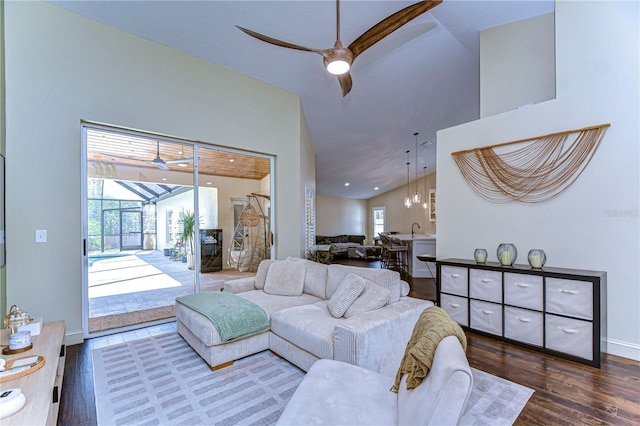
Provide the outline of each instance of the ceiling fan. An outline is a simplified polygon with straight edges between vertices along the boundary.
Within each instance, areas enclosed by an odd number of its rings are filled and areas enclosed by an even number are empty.
[[[343,98],[351,91],[352,81],[349,70],[355,60],[361,53],[396,30],[412,20],[428,11],[442,2],[442,0],[425,0],[405,8],[387,17],[370,28],[347,47],[343,47],[340,37],[340,12],[339,0],[336,0],[336,42],[332,48],[324,49],[317,49],[305,47],[276,39],[236,25],[238,29],[253,37],[265,42],[287,48],[318,53],[323,57],[323,62],[328,72],[337,76],[341,86]]]
[[[193,157],[183,158],[172,160],[165,160],[160,157],[159,150],[159,141],[157,141],[157,155],[150,163],[157,167],[161,170],[169,170],[169,167],[167,167],[167,164],[180,164],[194,161],[193,160]]]

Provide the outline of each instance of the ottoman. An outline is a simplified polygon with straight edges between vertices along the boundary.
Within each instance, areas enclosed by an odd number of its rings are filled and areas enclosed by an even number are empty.
[[[269,344],[268,332],[270,328],[269,318],[266,313],[258,304],[234,294],[218,292],[201,292],[177,297],[174,309],[177,320],[177,331],[198,354],[214,369],[230,365],[232,361],[267,349]]]

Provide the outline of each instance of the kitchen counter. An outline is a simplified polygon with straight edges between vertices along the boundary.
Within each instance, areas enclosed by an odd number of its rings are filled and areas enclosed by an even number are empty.
[[[416,256],[424,254],[431,254],[435,255],[436,251],[436,234],[414,234],[413,236],[410,234],[396,234],[392,236],[400,240],[409,247],[408,271],[411,276],[415,278],[432,278],[431,272],[435,278],[436,274],[436,270],[435,263],[430,263],[428,267],[425,262],[419,260]]]

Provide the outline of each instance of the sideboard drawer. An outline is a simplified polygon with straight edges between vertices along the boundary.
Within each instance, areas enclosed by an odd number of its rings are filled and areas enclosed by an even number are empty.
[[[553,278],[546,278],[546,312],[553,313],[585,319],[593,320],[593,286],[591,282]]]
[[[479,330],[502,336],[502,306],[498,304],[474,300],[470,300],[470,327],[474,329]]]
[[[542,347],[543,345],[543,313],[513,307],[505,306],[505,329],[504,336],[515,340]]]
[[[502,276],[501,272],[476,269],[471,268],[469,274],[470,283],[469,287],[470,297],[487,301],[499,303],[502,303]]]
[[[468,296],[468,269],[463,267],[449,266],[442,266],[441,271],[441,291],[454,294],[461,296]]]
[[[511,273],[504,273],[504,298],[505,304],[542,311],[543,307],[543,276],[530,275]]]
[[[550,349],[584,358],[584,359],[593,360],[593,324],[588,321],[567,318],[546,314],[546,326],[545,330],[546,336],[546,347]]]
[[[468,299],[464,297],[443,294],[441,297],[441,307],[459,324],[463,326],[468,326]]]

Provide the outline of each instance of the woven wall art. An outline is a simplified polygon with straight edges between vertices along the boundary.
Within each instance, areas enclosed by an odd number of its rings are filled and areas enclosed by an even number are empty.
[[[602,140],[609,124],[602,125],[567,131],[451,153],[454,159],[464,177],[477,194],[488,201],[496,203],[505,203],[515,201],[525,203],[541,203],[557,197],[569,188],[584,170],[591,160]],[[510,151],[506,147],[517,144],[522,146]]]

